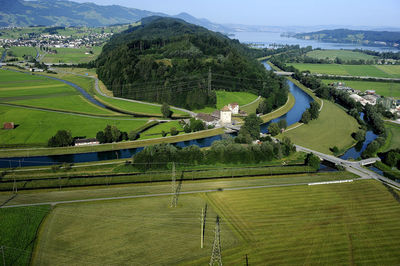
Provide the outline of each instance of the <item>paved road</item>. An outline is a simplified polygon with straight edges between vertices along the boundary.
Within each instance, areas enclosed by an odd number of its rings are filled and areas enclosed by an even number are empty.
[[[253,104],[261,99],[261,96],[258,96],[257,99],[256,99],[253,101],[247,104],[241,106],[241,107],[245,107],[250,105]]]

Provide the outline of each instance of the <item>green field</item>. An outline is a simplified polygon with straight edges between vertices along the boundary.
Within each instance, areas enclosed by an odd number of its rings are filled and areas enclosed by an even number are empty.
[[[75,112],[98,115],[116,116],[121,115],[114,112],[98,106],[90,102],[86,99],[74,88],[64,83],[43,77],[31,75],[5,70],[0,70],[0,102],[26,106],[71,112]]]
[[[50,206],[38,206],[36,207],[26,207],[7,209],[0,209],[0,245],[4,247],[4,254],[0,255],[0,260],[3,264],[3,255],[5,260],[5,265],[29,265],[31,257],[31,253],[33,249],[38,229],[43,219],[50,211]]]
[[[95,137],[97,132],[104,129],[107,124],[112,125],[116,125],[120,130],[129,132],[145,124],[145,120],[118,120],[110,118],[93,118],[76,115],[65,114],[43,111],[32,110],[16,107],[0,106],[0,122],[1,126],[5,122],[13,122],[18,125],[16,129],[10,130],[0,130],[0,146],[17,145],[38,145],[42,146],[46,145],[49,138],[54,135],[59,130],[63,129],[70,130],[73,136]]]
[[[295,63],[291,63],[287,65],[291,65],[301,71],[309,70],[311,73],[328,74],[334,75],[355,76],[383,77],[388,78],[400,78],[400,65],[386,65],[384,66],[380,65],[350,65],[328,64],[311,64]]]
[[[221,232],[222,262],[227,265],[245,265],[245,256],[248,255],[250,265],[312,265],[316,264],[333,265],[353,264],[396,265],[400,264],[400,236],[397,229],[400,225],[400,206],[392,194],[381,184],[372,179],[343,184],[262,188],[250,190],[226,191],[179,196],[177,208],[169,208],[171,197],[167,196],[75,204],[58,205],[48,216],[41,228],[33,258],[33,265],[108,264],[161,265],[204,265],[209,263],[214,233],[215,217],[217,213],[221,216]],[[200,213],[206,202],[208,203],[204,249],[200,249]],[[183,183],[183,188],[223,187],[232,181]],[[130,189],[145,191],[150,187],[157,188],[163,185],[147,186],[121,187],[119,195],[124,195]],[[253,185],[260,180],[243,179],[238,183]],[[58,194],[62,197],[69,193],[78,193],[71,191]],[[91,190],[92,195],[100,190]],[[107,189],[109,194],[114,190]]]
[[[16,46],[9,48],[7,52],[12,52],[13,56],[18,58],[18,60],[23,60],[23,57],[24,55],[31,56],[34,58],[36,57],[37,53],[36,49],[33,47],[14,47]],[[11,58],[8,54],[6,59]]]
[[[317,59],[324,59],[335,60],[336,58],[340,58],[340,59],[345,61],[352,60],[374,60],[377,58],[376,57],[359,52],[355,52],[348,50],[314,50],[307,53],[306,56],[311,57]]]
[[[344,83],[345,83],[345,85],[354,89],[359,90],[363,92],[367,90],[375,90],[376,94],[387,97],[391,97],[400,99],[400,83],[386,82],[363,81],[337,80],[325,79],[327,80],[322,80],[324,84],[329,84],[340,81]]]
[[[214,232],[213,232],[216,214],[210,206],[208,206],[205,235],[205,248],[200,249],[200,225],[199,218],[206,201],[200,196],[179,196],[178,208],[169,208],[171,197],[161,197],[149,199],[141,199],[96,203],[63,205],[56,207],[48,217],[42,228],[33,262],[33,265],[68,265],[72,264],[121,265],[147,265],[190,264],[191,260],[208,257],[211,251]],[[223,228],[221,232],[222,244],[226,249],[237,245],[239,241],[230,228],[222,223]]]
[[[258,98],[259,97],[251,93],[245,92],[238,92],[220,91],[216,91],[217,98],[217,102],[216,107],[219,111],[221,109],[226,105],[227,105],[231,103],[238,103],[240,109],[240,106],[247,104],[252,102]],[[199,110],[195,110],[194,112],[199,113],[199,112],[206,113],[211,113],[217,109],[211,107],[207,107]]]
[[[43,57],[42,61],[46,63],[72,63],[76,64],[81,63],[86,63],[91,61],[97,58],[97,56],[101,53],[102,47],[94,47],[90,48],[52,48],[52,50],[56,50],[58,54],[48,53]],[[92,50],[93,54],[88,53]]]
[[[400,125],[398,124],[387,122],[386,121],[385,125],[388,135],[385,145],[380,149],[381,152],[385,152],[392,149],[399,149],[400,147]]]
[[[153,127],[148,130],[147,130],[140,135],[140,140],[150,139],[155,138],[161,138],[162,136],[162,131],[164,131],[168,133],[167,137],[168,136],[170,136],[170,130],[173,126],[174,127],[179,131],[183,131],[183,127],[180,125],[179,121],[170,121],[172,122],[162,123]],[[180,134],[184,134],[184,132],[180,132]]]
[[[356,120],[332,102],[325,100],[318,119],[294,129],[286,132],[282,135],[289,137],[293,143],[327,154],[331,154],[330,148],[337,146],[341,151],[351,146],[355,141],[350,135],[358,130],[358,124]]]

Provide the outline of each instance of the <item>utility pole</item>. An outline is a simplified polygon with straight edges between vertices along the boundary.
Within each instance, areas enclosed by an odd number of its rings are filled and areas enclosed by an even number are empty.
[[[246,254],[246,266],[248,266],[248,254]]]
[[[201,221],[201,248],[205,247],[204,246],[205,227],[206,221],[207,209],[207,205],[206,203],[205,208],[202,208]]]
[[[212,253],[210,262],[210,266],[214,265],[216,263],[221,266],[222,266],[221,248],[220,237],[220,220],[219,216],[217,216],[216,221],[215,232],[215,236],[214,240]]]
[[[172,188],[173,197],[171,201],[171,207],[176,207],[177,205],[177,194],[176,179],[175,162],[173,162],[172,169],[172,180],[171,184]]]
[[[211,91],[211,87],[212,77],[211,67],[209,67],[208,80],[208,93],[212,92]]]

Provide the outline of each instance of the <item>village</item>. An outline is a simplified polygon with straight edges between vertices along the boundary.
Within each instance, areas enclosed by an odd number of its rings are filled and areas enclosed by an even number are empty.
[[[340,91],[344,91],[348,93],[352,99],[364,106],[368,104],[373,105],[380,104],[393,114],[400,116],[400,100],[397,100],[391,97],[385,97],[377,94],[375,90],[366,90],[363,92],[359,90],[354,89],[348,86],[347,87],[345,82],[334,82],[336,83],[329,84]]]

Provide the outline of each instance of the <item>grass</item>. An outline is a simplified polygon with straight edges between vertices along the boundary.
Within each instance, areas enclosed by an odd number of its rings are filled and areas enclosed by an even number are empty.
[[[18,127],[12,130],[0,130],[0,146],[24,145],[31,146],[36,145],[41,146],[45,146],[49,138],[54,135],[58,130],[65,129],[70,130],[73,136],[78,136],[95,137],[97,132],[104,129],[108,124],[117,126],[120,130],[129,132],[145,124],[147,121],[139,120],[117,120],[110,118],[93,118],[75,115],[64,114],[44,111],[32,110],[16,107],[0,106],[0,124],[7,122],[14,122]]]
[[[259,105],[263,99],[263,98],[260,97],[257,101],[253,102],[254,103],[247,104],[244,106],[240,107],[240,110],[245,111],[247,114],[256,113],[256,111]]]
[[[71,204],[56,207],[48,217],[42,228],[32,265],[87,264],[128,264],[143,265],[166,264],[189,264],[191,260],[210,256],[214,234],[213,230],[217,213],[209,206],[207,210],[205,237],[205,249],[200,249],[200,229],[199,216],[207,201],[200,196],[189,196],[179,196],[178,208],[169,208],[171,197],[162,197],[147,199],[140,199],[82,204]],[[238,244],[238,239],[228,226],[222,223],[221,237],[224,248],[229,248]]]
[[[0,245],[4,247],[4,253],[5,265],[30,265],[31,253],[33,249],[38,229],[44,218],[50,211],[50,205],[45,206],[25,207],[7,209],[0,209]]]
[[[11,51],[13,55],[13,56],[18,58],[18,60],[23,60],[23,57],[24,55],[31,56],[34,58],[36,57],[37,53],[36,49],[33,47],[14,47],[16,46],[9,48],[8,51]],[[9,58],[11,57],[7,55],[7,58]]]
[[[330,101],[325,100],[324,105],[320,113],[319,118],[310,122],[309,124],[303,125],[295,129],[283,133],[283,135],[288,137],[295,143],[301,146],[305,147],[327,154],[332,154],[330,148],[337,146],[340,150],[345,149],[353,145],[355,141],[350,135],[358,130],[358,125],[357,121],[343,110]]]
[[[392,149],[396,149],[400,148],[400,125],[394,123],[386,122],[385,125],[385,127],[387,131],[388,136],[387,137],[385,145],[382,147],[380,149],[381,152],[385,152],[390,150]]]
[[[328,74],[334,75],[355,76],[362,76],[392,78],[400,78],[400,66],[396,65],[387,65],[383,66],[379,65],[349,65],[327,64],[308,64],[298,63],[294,64],[290,63],[292,64],[287,64],[293,66],[301,71],[309,70],[311,73]]]
[[[246,254],[248,254],[250,264],[293,265],[363,265],[367,264],[384,265],[398,265],[400,261],[400,252],[398,248],[400,241],[399,233],[395,230],[400,226],[400,206],[391,193],[381,184],[373,180],[367,180],[341,184],[262,189],[254,190],[250,193],[246,191],[236,191],[207,194],[211,202],[222,215],[222,221],[228,221],[245,240],[241,246],[231,250],[227,248],[223,249],[222,256],[225,264],[232,265],[239,265],[243,263]],[[203,263],[208,261],[204,258]]]
[[[72,147],[54,148],[32,149],[8,150],[5,152],[0,153],[0,158],[7,158],[19,156],[29,156],[62,155],[91,152],[109,151],[116,150],[136,148],[163,143],[172,143],[191,140],[194,139],[199,139],[219,135],[224,133],[223,128],[215,128],[217,129],[206,130],[192,133],[169,137],[144,140],[141,140],[91,146]],[[15,139],[10,131],[1,130],[0,133],[0,144],[7,143],[6,141]],[[135,129],[133,126],[131,127],[123,121],[116,121],[110,120],[109,124],[116,124],[117,127],[128,132]],[[84,130],[93,130],[95,135],[99,130],[103,130],[105,126],[101,125],[99,129],[95,129],[93,125],[83,124],[86,126]],[[21,132],[17,135],[20,139],[33,137],[28,133]],[[131,122],[133,123],[137,122],[136,129],[141,127],[144,125],[145,121],[136,120]],[[44,132],[48,135],[47,131],[36,124],[36,130],[39,131],[37,134]],[[77,131],[83,130],[82,127],[74,124],[74,129]],[[96,119],[92,119],[85,123],[90,123],[97,120]],[[0,116],[2,113],[0,107]],[[0,118],[0,124],[2,121]],[[119,126],[123,124],[123,127]],[[42,135],[41,138],[45,138]],[[33,127],[30,123],[29,125]]]
[[[98,47],[86,48],[52,48],[52,50],[56,49],[57,53],[58,54],[49,54],[51,53],[46,54],[42,61],[46,63],[72,63],[76,64],[81,63],[87,63],[97,58],[97,57],[101,52],[102,47]],[[93,55],[88,52],[93,51]]]
[[[391,97],[395,98],[400,99],[400,83],[386,82],[364,81],[356,81],[344,80],[346,81],[341,81],[345,83],[345,85],[354,89],[359,90],[363,92],[367,90],[375,90],[377,94],[387,97]],[[324,79],[326,80],[321,80],[326,84],[330,84],[336,82],[340,80]]]
[[[183,128],[179,122],[180,121],[172,121],[170,122],[162,123],[151,128],[141,133],[140,140],[150,139],[155,138],[159,138],[163,137],[161,133],[164,131],[168,133],[168,136],[170,136],[170,130],[173,126],[174,127],[179,131],[183,131]],[[184,134],[184,132],[179,132],[180,134]]]
[[[262,119],[264,123],[268,122],[283,115],[291,110],[295,104],[295,97],[290,93],[289,92],[287,102],[281,107],[274,111],[267,114],[261,116],[261,120]]]
[[[315,50],[308,52],[306,55],[313,58],[318,59],[324,59],[329,58],[329,60],[336,60],[334,59],[339,58],[346,61],[351,60],[374,60],[377,58],[376,57],[359,52],[357,52],[346,50]]]
[[[217,99],[216,109],[212,107],[207,107],[199,110],[195,110],[194,112],[199,113],[199,112],[206,113],[210,113],[216,110],[217,109],[219,110],[223,108],[224,106],[229,104],[232,103],[238,103],[239,105],[240,110],[241,108],[240,106],[250,103],[257,99],[258,96],[255,95],[251,93],[245,92],[238,92],[220,91],[216,91]]]

